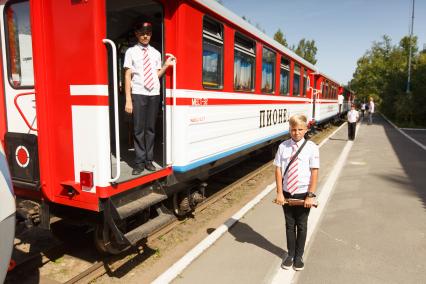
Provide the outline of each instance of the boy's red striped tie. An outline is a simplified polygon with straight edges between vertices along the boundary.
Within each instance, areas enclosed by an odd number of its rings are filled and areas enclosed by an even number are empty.
[[[287,191],[292,194],[298,189],[298,159],[296,158],[290,166],[289,171],[288,169],[287,187]],[[299,145],[295,144],[291,147],[293,148],[292,154],[290,160],[296,154],[298,146]]]
[[[146,47],[144,48],[143,49],[143,65],[144,81],[144,85],[147,90],[150,91],[153,89],[154,83],[152,72],[152,69],[148,54],[148,51]]]

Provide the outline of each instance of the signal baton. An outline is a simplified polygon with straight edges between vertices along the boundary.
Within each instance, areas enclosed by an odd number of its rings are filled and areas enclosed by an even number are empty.
[[[272,202],[277,204],[280,205],[297,206],[304,206],[304,204],[305,200],[301,199],[295,199],[289,198],[291,199],[284,199],[284,204],[279,204],[275,198]],[[317,200],[316,199],[312,205],[312,207],[313,207],[317,208],[319,204]]]

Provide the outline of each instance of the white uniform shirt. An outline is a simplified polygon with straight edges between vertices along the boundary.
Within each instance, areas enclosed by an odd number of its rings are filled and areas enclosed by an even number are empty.
[[[359,114],[357,110],[350,110],[348,113],[348,121],[349,123],[353,123],[357,122],[358,118],[359,118]]]
[[[150,92],[145,88],[144,83],[143,60],[143,46],[139,43],[134,46],[130,48],[126,51],[125,56],[123,67],[131,69],[132,74],[131,87],[131,93],[134,94],[147,95],[152,96],[160,94],[160,82],[157,73],[158,70],[161,69],[161,54],[156,49],[149,45],[148,46],[148,55],[151,62],[152,69],[152,75],[154,80],[154,84],[153,88]]]
[[[375,105],[373,101],[370,101],[369,106],[369,111],[370,113],[374,113],[374,111]]]
[[[298,188],[293,194],[307,193],[310,181],[311,173],[311,168],[319,168],[320,163],[319,156],[319,149],[317,145],[311,141],[308,141],[302,150],[297,157],[298,161]],[[283,174],[287,166],[290,161],[291,155],[293,150],[292,147],[295,143],[292,139],[288,139],[280,144],[274,160],[274,165],[281,168],[281,174]],[[283,191],[288,192],[287,185],[288,171],[283,178]],[[301,139],[297,144],[299,149],[302,145],[305,139]]]

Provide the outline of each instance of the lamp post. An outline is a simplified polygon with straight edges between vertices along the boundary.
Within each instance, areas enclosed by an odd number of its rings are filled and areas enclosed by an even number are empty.
[[[409,46],[410,44],[409,51],[408,70],[407,87],[406,92],[407,94],[410,93],[410,89],[411,71],[412,51],[412,38],[413,34],[414,16],[415,4],[415,0],[413,0],[412,3],[412,10],[411,25],[409,41]]]

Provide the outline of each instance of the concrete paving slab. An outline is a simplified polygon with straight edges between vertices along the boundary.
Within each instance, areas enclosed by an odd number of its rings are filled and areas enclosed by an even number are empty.
[[[426,276],[426,185],[426,151],[414,144],[377,115],[372,126],[362,125],[330,199],[315,233],[312,237],[305,254],[306,270],[296,273],[293,283],[425,283]],[[279,206],[270,206],[275,194],[271,192],[220,239],[176,278],[172,283],[271,283],[285,250],[284,222],[282,210]],[[325,182],[336,160],[346,143],[347,130],[345,126],[331,140],[320,149],[321,157],[320,184]]]
[[[306,270],[297,274],[296,283],[426,283],[426,216],[425,212],[426,202],[425,178],[426,168],[426,152],[404,137],[380,117],[376,117],[372,126],[363,126],[348,158],[346,166],[343,170],[318,230],[309,246],[306,261]]]
[[[275,197],[274,190],[239,221],[221,238],[185,270],[171,283],[269,283],[278,267],[285,252],[285,244],[284,221],[282,209],[271,202]],[[326,178],[343,148],[346,142],[347,128],[343,127],[335,134],[332,139],[320,149],[321,154],[320,184]]]

